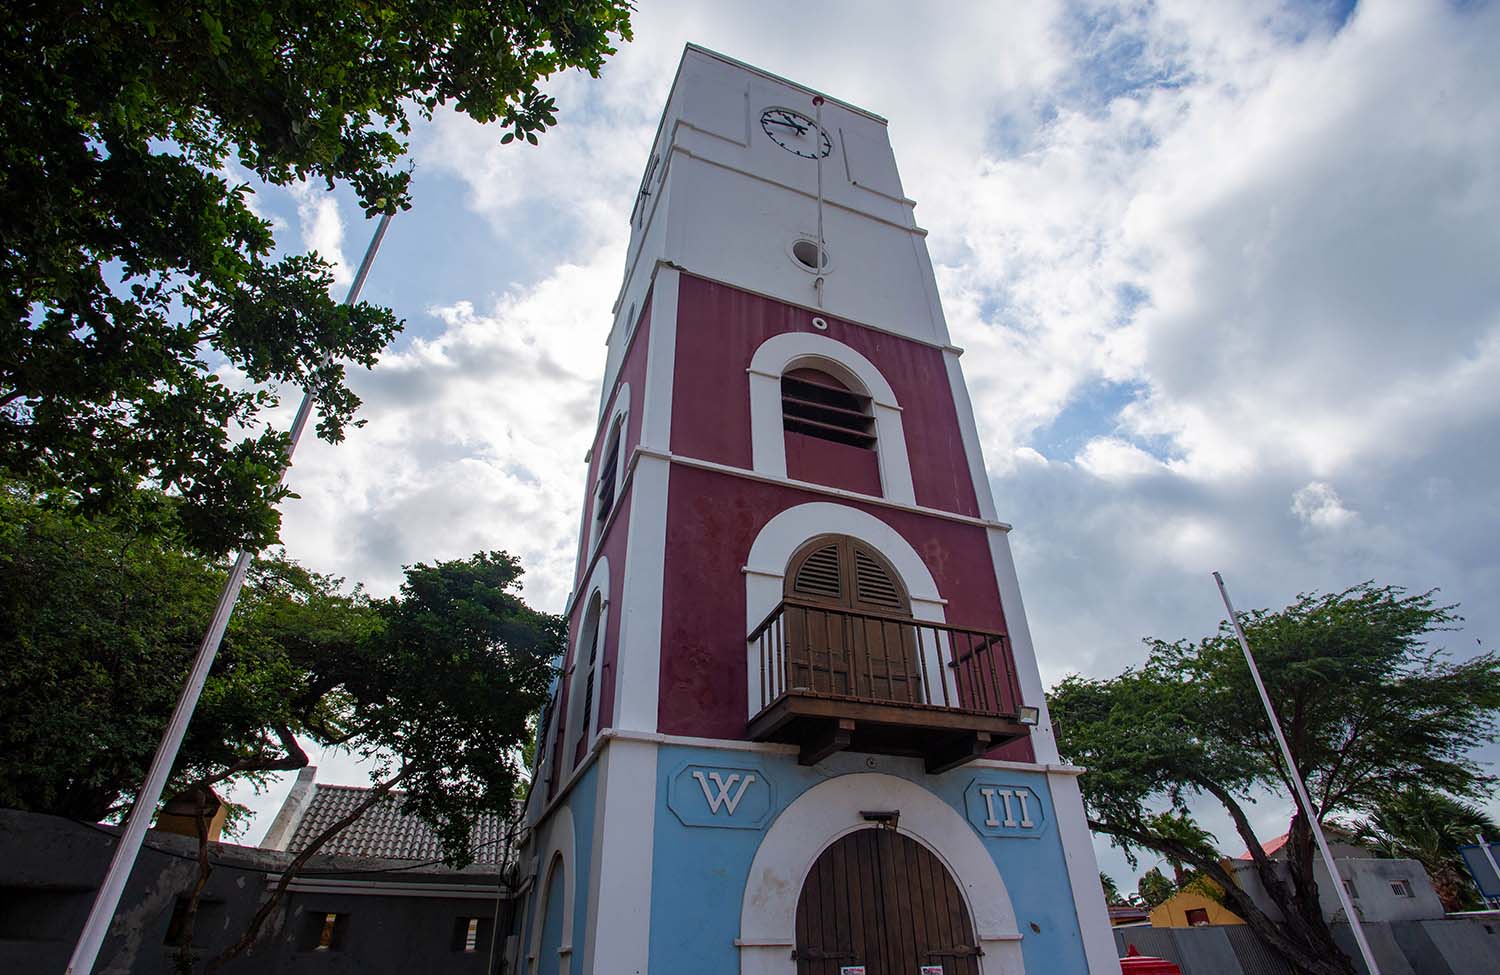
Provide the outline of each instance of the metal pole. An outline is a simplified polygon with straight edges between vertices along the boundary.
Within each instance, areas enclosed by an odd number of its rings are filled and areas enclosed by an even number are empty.
[[[824,270],[827,264],[824,234],[823,148],[825,135],[821,122],[821,109],[825,99],[819,94],[813,98],[816,131],[814,148],[817,172],[817,230],[818,264],[815,285],[819,307],[823,307]]]
[[[155,753],[146,778],[128,816],[119,843],[65,971],[66,975],[88,975],[94,966],[142,844],[144,836],[162,794],[209,671],[221,643],[254,553],[244,550],[238,554],[220,596],[208,628],[198,648],[194,664]],[[392,215],[383,214],[343,304],[350,305],[357,300]],[[283,479],[315,404],[311,390],[306,390],[295,418],[282,471]]]
[[[1485,857],[1497,877],[1497,884],[1500,884],[1500,866],[1481,832],[1476,834],[1476,838]],[[1487,895],[1481,886],[1480,894],[1487,904],[1497,898]]]
[[[1293,758],[1251,652],[1248,641],[1240,624],[1221,575],[1216,570],[1213,574],[1254,683],[1287,766],[1299,805],[1310,826],[1339,900],[1366,965],[1369,975],[1380,975],[1380,971],[1332,855]]]

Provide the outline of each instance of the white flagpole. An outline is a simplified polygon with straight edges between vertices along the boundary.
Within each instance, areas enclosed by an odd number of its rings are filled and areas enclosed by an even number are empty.
[[[821,122],[821,109],[825,100],[820,94],[813,98],[816,131],[814,148],[817,171],[817,230],[818,264],[815,284],[819,309],[823,306],[824,271],[827,264],[826,248],[824,236],[823,143],[826,137]]]
[[[210,669],[219,648],[254,553],[241,550],[223,588],[208,629],[199,646],[194,664],[152,761],[148,774],[127,818],[119,843],[65,971],[66,975],[90,975],[144,840],[144,836],[161,796]],[[392,214],[383,214],[343,304],[350,305],[357,301]],[[283,479],[312,412],[314,398],[310,389],[305,391],[293,424],[282,472]]]
[[[1299,773],[1251,652],[1248,641],[1240,624],[1221,575],[1216,570],[1213,574],[1256,688],[1279,746],[1302,811],[1310,826],[1338,898],[1370,975],[1380,975],[1380,971],[1330,850]]]

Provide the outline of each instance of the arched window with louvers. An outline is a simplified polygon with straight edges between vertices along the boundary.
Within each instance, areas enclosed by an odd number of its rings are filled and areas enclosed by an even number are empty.
[[[846,535],[825,535],[808,542],[794,554],[785,576],[786,636],[789,689],[821,694],[897,703],[919,703],[922,699],[919,655],[911,608],[908,590],[890,562],[870,545]]]
[[[604,637],[604,612],[605,602],[600,592],[595,591],[588,604],[572,668],[570,688],[570,733],[572,768],[581,763],[592,741],[597,709],[599,663],[602,659],[602,645]]]

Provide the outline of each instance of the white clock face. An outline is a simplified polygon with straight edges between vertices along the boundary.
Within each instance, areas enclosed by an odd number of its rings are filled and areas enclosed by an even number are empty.
[[[832,150],[831,141],[826,132],[819,133],[817,124],[807,117],[789,109],[769,108],[763,112],[760,119],[762,128],[771,139],[784,149],[804,158],[814,159],[820,156],[827,157]]]

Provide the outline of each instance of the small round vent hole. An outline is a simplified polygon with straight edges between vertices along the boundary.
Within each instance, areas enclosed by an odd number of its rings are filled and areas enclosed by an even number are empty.
[[[828,265],[828,256],[825,249],[822,253],[822,262],[819,261],[820,249],[815,241],[804,239],[799,239],[792,244],[792,253],[795,259],[806,268],[813,271],[826,269]]]

